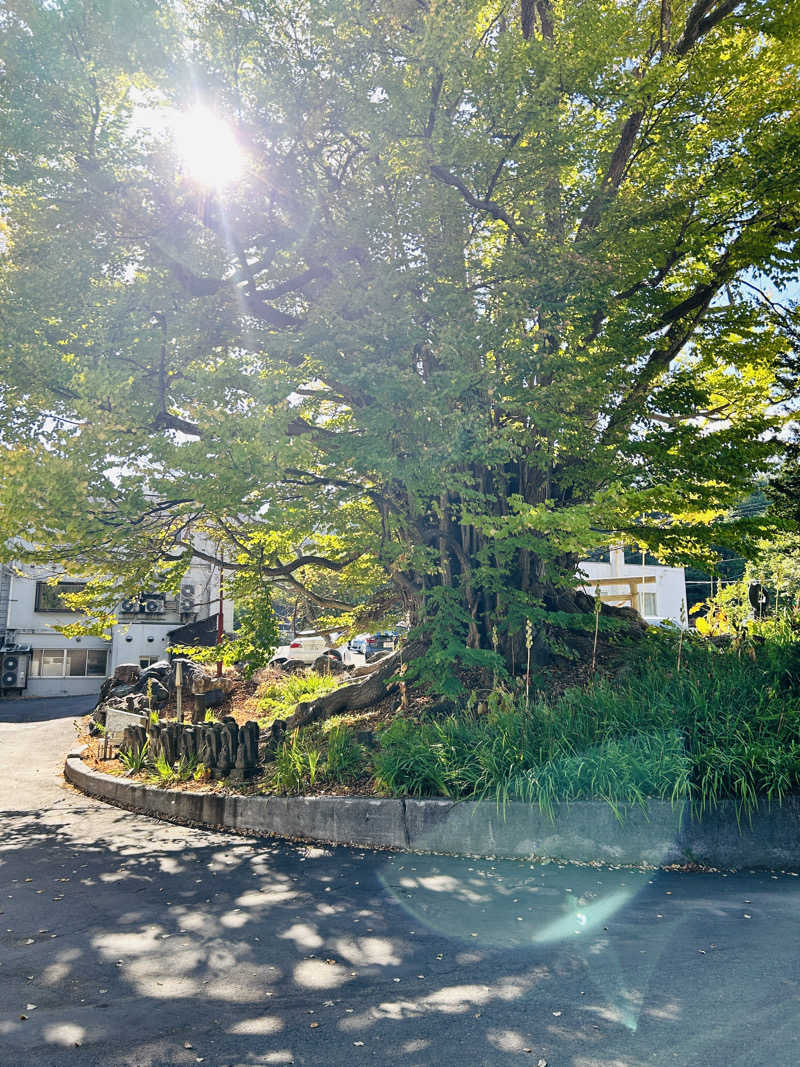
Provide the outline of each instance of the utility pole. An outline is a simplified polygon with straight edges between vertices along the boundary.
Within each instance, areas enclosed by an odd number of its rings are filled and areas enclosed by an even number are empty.
[[[217,625],[217,647],[222,645],[224,633],[223,620],[223,565],[220,563],[219,596],[218,616]],[[221,659],[217,660],[217,678],[221,677],[223,664]]]

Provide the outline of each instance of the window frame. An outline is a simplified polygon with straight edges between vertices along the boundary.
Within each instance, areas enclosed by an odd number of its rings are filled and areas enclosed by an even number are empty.
[[[54,583],[37,579],[36,585],[35,602],[34,610],[38,613],[57,613],[80,614],[79,610],[66,606],[60,599],[63,593],[69,594],[81,591],[86,588],[86,582],[65,580]],[[48,596],[54,597],[58,606],[43,606],[43,601],[47,600]]]
[[[71,647],[63,648],[33,648],[31,657],[29,673],[30,678],[60,678],[64,679],[79,678],[106,678],[108,671],[109,648],[101,649],[93,648],[79,649]],[[41,673],[42,661],[44,653],[54,658],[57,654],[61,654],[61,673],[57,674],[50,673],[46,674]],[[70,653],[84,653],[84,670],[83,674],[70,673]],[[89,661],[92,654],[96,656],[104,655],[105,659],[102,671],[89,671]]]
[[[641,603],[640,613],[643,618],[658,618],[658,603],[657,592],[652,590],[640,591]],[[652,605],[654,610],[651,612],[647,612],[648,600],[652,596]]]

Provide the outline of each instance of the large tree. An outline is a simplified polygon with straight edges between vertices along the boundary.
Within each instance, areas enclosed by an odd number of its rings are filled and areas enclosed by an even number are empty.
[[[796,3],[765,0],[250,0],[163,4],[142,0],[11,0],[1,15],[3,76],[2,445],[2,532],[26,538],[29,552],[141,586],[179,571],[195,533],[207,533],[234,569],[298,595],[331,623],[341,612],[353,623],[403,605],[445,657],[475,661],[524,639],[524,622],[565,624],[588,606],[572,590],[575,562],[589,547],[628,538],[666,559],[696,556],[721,537],[712,520],[726,512],[773,453],[781,403],[794,391],[791,309],[776,296],[797,271],[800,169],[798,125],[800,10]],[[201,104],[228,123],[245,159],[241,175],[218,188],[208,187],[181,156],[169,119]]]

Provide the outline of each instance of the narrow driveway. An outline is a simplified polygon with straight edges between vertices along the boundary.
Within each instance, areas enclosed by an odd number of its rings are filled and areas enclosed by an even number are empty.
[[[209,1064],[411,1065],[546,1064],[550,1067],[640,1067],[655,1064],[794,1067],[800,1035],[800,879],[787,871],[731,875],[636,871],[327,849],[176,827],[109,807],[74,792],[60,777],[64,756],[74,737],[73,718],[86,709],[84,703],[0,701],[0,1065],[136,1065]]]

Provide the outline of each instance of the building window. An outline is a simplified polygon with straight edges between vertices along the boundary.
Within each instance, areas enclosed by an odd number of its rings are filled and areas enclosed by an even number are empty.
[[[107,671],[107,662],[108,652],[105,650],[93,650],[91,649],[87,651],[87,668],[86,672],[87,676],[97,676],[105,678]]]
[[[64,595],[81,592],[85,587],[85,583],[81,582],[62,581],[52,584],[42,581],[37,581],[36,590],[35,611],[40,612],[60,612],[79,613],[73,608],[68,606],[63,599]]]
[[[155,663],[160,662],[160,658],[157,656],[139,656],[139,665],[142,670],[147,669],[151,665]]]
[[[108,652],[104,649],[69,649],[35,649],[33,653],[30,670],[30,677],[106,677]]]
[[[66,675],[73,677],[79,676],[82,677],[86,675],[86,670],[87,654],[86,650],[68,649],[66,652]]]
[[[642,606],[641,615],[652,618],[657,617],[657,604],[656,593],[652,592],[644,592],[640,594]]]

